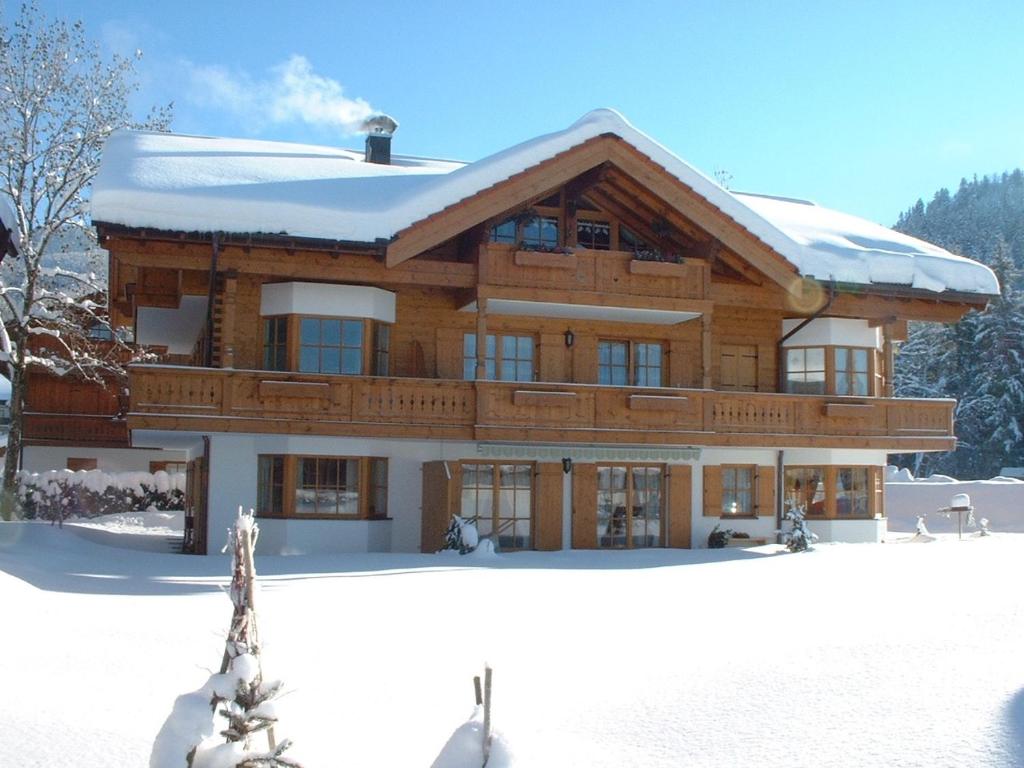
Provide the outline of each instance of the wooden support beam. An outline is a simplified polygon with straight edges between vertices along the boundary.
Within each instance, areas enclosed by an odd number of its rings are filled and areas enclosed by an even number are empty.
[[[478,296],[477,302],[476,343],[476,363],[475,378],[479,380],[486,380],[486,350],[487,328],[487,298],[483,296]]]
[[[702,335],[701,347],[702,353],[702,387],[705,389],[712,389],[712,378],[711,374],[712,370],[712,317],[709,311],[701,315],[701,321],[702,325],[701,329]]]

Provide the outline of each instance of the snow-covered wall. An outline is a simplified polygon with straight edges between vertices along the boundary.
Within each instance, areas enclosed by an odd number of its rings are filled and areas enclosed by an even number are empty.
[[[1024,532],[1024,481],[1007,478],[979,481],[928,481],[927,479],[909,482],[886,482],[886,507],[890,532],[914,532],[918,515],[924,515],[926,527],[932,533],[957,532],[956,516],[947,516],[936,512],[940,508],[949,506],[953,495],[965,493],[969,495],[977,518],[987,518],[993,532]]]

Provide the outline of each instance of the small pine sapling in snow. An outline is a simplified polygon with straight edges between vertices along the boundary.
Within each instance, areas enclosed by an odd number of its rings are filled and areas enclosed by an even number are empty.
[[[475,550],[479,543],[479,535],[475,523],[453,514],[452,520],[445,533],[443,551],[456,551],[463,555]]]
[[[798,507],[794,505],[790,505],[785,514],[783,519],[791,523],[791,530],[782,532],[783,539],[787,549],[792,552],[805,551],[811,549],[813,543],[819,537],[811,531],[805,519],[805,512],[804,507]]]

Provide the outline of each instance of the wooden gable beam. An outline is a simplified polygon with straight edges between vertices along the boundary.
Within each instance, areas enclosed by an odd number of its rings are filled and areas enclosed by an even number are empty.
[[[707,234],[701,227],[680,214],[669,202],[655,195],[633,180],[620,172],[614,175],[609,181],[609,186],[615,194],[640,203],[653,216],[663,218],[682,233],[695,242],[705,242],[709,239]]]
[[[396,266],[426,250],[503,211],[513,209],[520,203],[553,188],[560,187],[594,167],[608,161],[611,147],[619,141],[612,136],[598,136],[544,161],[455,204],[399,232],[386,249],[386,263],[388,267]]]
[[[629,145],[620,141],[611,146],[611,159],[613,163],[692,221],[700,222],[701,228],[720,241],[728,248],[742,257],[792,295],[800,294],[801,279],[795,267],[773,249],[682,182],[668,174],[663,168]]]
[[[638,204],[631,208],[627,207],[616,199],[601,189],[595,188],[588,192],[587,197],[597,206],[612,216],[618,219],[648,242],[652,244],[667,240],[681,251],[690,251],[694,249],[696,244],[692,241],[679,239],[678,237],[665,237],[654,232],[650,225],[651,217],[638,212],[637,208],[644,208]]]

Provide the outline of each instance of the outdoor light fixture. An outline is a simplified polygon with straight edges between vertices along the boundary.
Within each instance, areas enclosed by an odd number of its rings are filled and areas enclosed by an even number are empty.
[[[562,459],[562,463],[563,473],[568,474],[572,469],[573,461],[570,457],[566,457]]]
[[[574,334],[571,329],[566,331],[564,335],[566,347],[572,347],[574,343]]]

